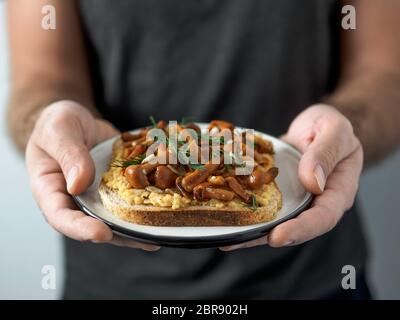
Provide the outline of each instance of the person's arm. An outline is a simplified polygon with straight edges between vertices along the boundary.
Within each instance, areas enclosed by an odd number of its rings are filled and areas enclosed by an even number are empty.
[[[7,2],[7,11],[11,67],[11,92],[8,111],[8,122],[11,135],[20,150],[24,150],[35,123],[41,111],[52,102],[67,99],[75,101],[89,109],[92,113],[98,115],[94,108],[87,62],[82,34],[75,1],[51,0],[35,0],[31,1],[19,0],[12,0]],[[41,23],[43,16],[41,10],[44,5],[53,5],[56,9],[56,30],[46,30],[42,28]]]
[[[366,162],[370,163],[377,159],[386,155],[400,143],[400,20],[397,16],[400,11],[400,1],[394,0],[377,1],[373,0],[352,1],[356,8],[358,22],[356,31],[342,30],[342,55],[341,80],[336,90],[323,101],[330,105],[318,104],[307,108],[294,119],[283,139],[295,146],[303,153],[299,166],[299,178],[307,190],[317,195],[310,208],[295,218],[281,224],[274,228],[269,235],[246,243],[222,248],[223,251],[268,244],[274,247],[297,245],[317,237],[331,230],[340,220],[345,212],[353,205],[363,164],[363,147],[366,155]]]
[[[7,11],[11,56],[12,88],[9,110],[9,127],[15,142],[21,150],[26,150],[26,161],[32,192],[48,223],[59,232],[73,239],[83,241],[104,242],[155,251],[158,247],[131,241],[115,236],[106,224],[79,211],[69,194],[82,193],[93,182],[95,171],[94,163],[89,154],[89,149],[98,143],[118,133],[110,123],[100,118],[98,112],[94,107],[90,82],[90,78],[77,6],[74,0],[12,0],[7,2]],[[44,30],[41,26],[42,15],[41,10],[43,5],[53,5],[56,9],[56,30]]]
[[[377,1],[373,0],[358,0],[345,2],[355,6],[357,17],[357,30],[342,30],[342,71],[339,85],[332,95],[326,98],[326,103],[334,106],[340,111],[351,121],[356,135],[360,140],[364,149],[365,161],[368,165],[385,156],[400,144],[400,20],[399,16],[400,10],[400,1],[396,0]]]

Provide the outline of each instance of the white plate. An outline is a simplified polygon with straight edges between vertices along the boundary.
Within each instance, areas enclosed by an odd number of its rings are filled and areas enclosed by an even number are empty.
[[[103,207],[97,190],[101,180],[102,173],[108,170],[112,149],[112,145],[116,138],[109,139],[93,148],[90,152],[96,167],[96,174],[95,181],[86,192],[73,198],[78,206],[87,214],[101,220],[110,226],[116,234],[143,242],[174,247],[198,248],[211,247],[239,243],[260,237],[277,225],[296,216],[308,207],[313,197],[301,184],[298,178],[298,166],[300,154],[297,150],[285,142],[264,133],[256,132],[272,142],[274,146],[276,165],[279,169],[279,174],[276,181],[283,195],[283,205],[276,218],[269,222],[245,226],[188,227],[168,227],[146,226],[127,222],[114,215]],[[199,124],[204,128],[206,124]]]

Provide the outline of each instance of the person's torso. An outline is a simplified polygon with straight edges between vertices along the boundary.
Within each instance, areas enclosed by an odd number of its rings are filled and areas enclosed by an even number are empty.
[[[238,125],[248,126],[275,134],[285,131],[289,123],[298,112],[316,101],[333,87],[336,77],[336,27],[333,22],[336,6],[336,0],[272,0],[184,0],[117,0],[112,2],[105,0],[81,0],[83,22],[87,33],[98,106],[105,115],[121,128],[128,129],[148,124],[150,115],[160,119],[178,119],[183,116],[191,116],[200,121],[207,121],[213,118],[221,118],[232,121]]]
[[[276,135],[283,133],[296,114],[325,95],[334,88],[337,75],[337,27],[334,22],[337,4],[336,0],[247,0],[131,0],[81,0],[81,14],[87,38],[96,103],[103,115],[123,131],[148,124],[150,114],[157,119],[176,120],[189,115],[198,122],[219,118]],[[341,223],[331,233],[300,246],[282,249],[273,249],[266,246],[226,253],[213,249],[191,250],[164,248],[155,253],[103,245],[81,244],[70,240],[66,241],[67,265],[66,297],[161,298],[219,298],[223,297],[250,298],[312,298],[319,297],[340,286],[342,265],[349,264],[362,268],[365,260],[365,247],[357,216],[353,210],[347,213]]]

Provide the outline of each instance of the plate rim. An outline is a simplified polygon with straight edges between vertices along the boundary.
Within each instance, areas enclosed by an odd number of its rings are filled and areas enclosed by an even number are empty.
[[[73,200],[82,211],[87,215],[97,219],[105,223],[112,229],[115,234],[135,240],[150,244],[154,244],[169,247],[192,248],[209,248],[213,247],[231,245],[248,241],[253,240],[266,234],[269,230],[286,221],[294,218],[309,207],[314,198],[313,194],[307,191],[303,200],[297,208],[282,218],[277,219],[266,225],[257,227],[249,230],[234,232],[226,234],[207,236],[201,236],[185,237],[177,236],[155,235],[139,231],[129,229],[105,219],[84,205],[79,195],[72,195]],[[296,148],[285,141],[278,138],[262,132],[255,130],[255,132],[271,138],[274,140],[278,140],[298,156],[301,157],[301,152]],[[93,147],[90,151],[90,153],[94,152],[104,144],[116,139],[119,136],[114,136]],[[208,123],[195,122],[200,125],[205,125]],[[245,130],[249,128],[241,127],[237,127]],[[138,130],[130,130],[133,132]]]
[[[311,193],[298,208],[287,215],[270,223],[267,225],[248,230],[219,235],[198,237],[184,237],[176,236],[154,235],[129,229],[109,221],[103,218],[88,208],[84,206],[80,200],[75,196],[73,196],[75,202],[82,211],[87,215],[97,219],[105,223],[118,235],[127,237],[131,239],[146,243],[159,245],[169,247],[194,248],[206,248],[236,244],[256,239],[266,234],[269,230],[286,221],[294,218],[309,207],[314,197]]]

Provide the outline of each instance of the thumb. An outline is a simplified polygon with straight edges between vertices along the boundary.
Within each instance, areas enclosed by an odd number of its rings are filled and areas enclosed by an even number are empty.
[[[299,165],[299,179],[308,191],[314,194],[321,194],[324,190],[327,179],[338,163],[355,151],[359,143],[357,138],[354,136],[352,128],[347,119],[326,117],[326,121],[321,121],[313,131],[313,138],[308,141],[304,139],[300,139],[298,135],[291,135],[290,132],[282,137],[282,139],[296,147],[303,153]]]
[[[94,127],[95,127],[93,131],[94,135],[93,143],[86,145],[82,139],[69,140],[65,141],[65,150],[61,151],[61,154],[56,155],[59,159],[60,165],[65,177],[67,185],[67,189],[70,194],[79,194],[87,189],[93,182],[95,174],[95,166],[91,156],[90,157],[89,149],[98,144],[118,134],[118,130],[108,121],[101,119],[95,119]]]
[[[339,128],[343,126],[331,126],[328,124],[325,129],[318,132],[313,140],[305,150],[299,164],[299,178],[306,189],[314,194],[320,194],[324,191],[327,179],[338,163],[350,155],[356,149],[358,140],[351,132],[347,133]]]
[[[87,109],[72,101],[58,101],[48,106],[42,113],[36,124],[31,140],[34,145],[44,152],[57,163],[57,167],[47,158],[45,159],[47,167],[52,166],[52,171],[56,172],[61,168],[67,184],[67,189],[70,194],[78,194],[86,190],[93,181],[95,172],[95,167],[92,159],[89,153],[90,148],[97,144],[118,133],[118,131],[107,121],[94,118]]]
[[[307,190],[314,194],[320,194],[324,191],[327,179],[332,170],[339,159],[338,155],[332,151],[331,146],[327,146],[322,144],[315,144],[315,145],[306,150],[300,161],[299,166],[299,176],[300,180]]]
[[[92,183],[94,179],[95,167],[87,147],[82,140],[74,139],[67,137],[62,140],[62,148],[50,143],[46,150],[49,154],[52,157],[57,161],[61,169],[66,180],[67,189],[70,194],[78,194],[86,190]]]
[[[95,119],[94,127],[94,135],[93,144],[86,145],[82,139],[76,139],[66,140],[65,145],[65,150],[61,151],[61,155],[57,155],[60,161],[60,165],[65,177],[67,185],[67,189],[70,194],[79,194],[85,191],[93,182],[95,174],[95,166],[89,151],[93,146],[118,134],[118,130],[108,121],[101,119]]]
[[[61,170],[65,178],[69,194],[78,194],[86,190],[88,186],[92,183],[94,178],[95,168],[93,161],[89,153],[89,148],[97,142],[95,138],[98,131],[107,131],[96,128],[99,126],[96,121],[87,110],[74,103],[66,102],[59,102],[48,107],[42,114],[38,122],[34,143],[42,150],[48,154],[50,158],[54,159]],[[53,171],[56,172],[58,168],[54,167]]]
[[[90,157],[89,149],[101,142],[118,134],[118,132],[112,124],[105,120],[100,119],[96,119],[94,123],[95,129],[90,131],[94,133],[93,143],[85,144],[85,139],[66,139],[64,142],[64,148],[55,154],[56,160],[58,160],[65,177],[67,185],[67,189],[70,194],[79,194],[85,191],[93,182],[95,174],[95,166],[91,156]]]

